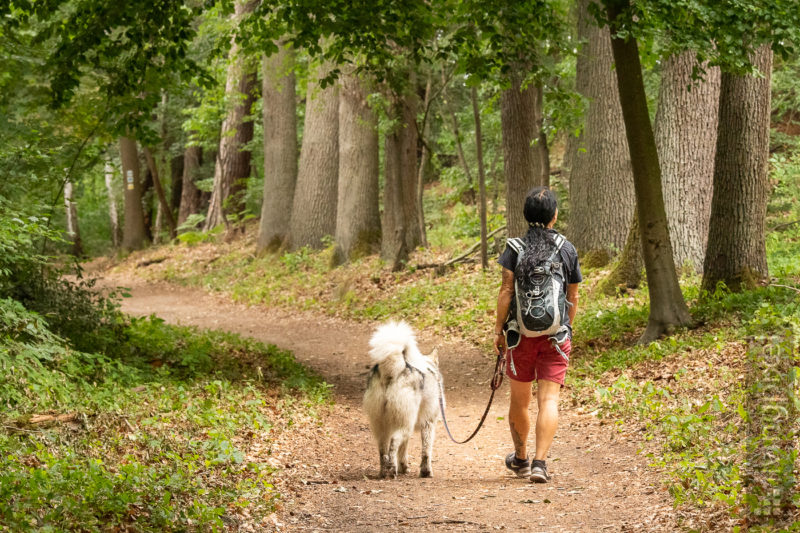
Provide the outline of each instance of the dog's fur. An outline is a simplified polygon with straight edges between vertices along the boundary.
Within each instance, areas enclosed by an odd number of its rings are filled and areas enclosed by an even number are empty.
[[[413,331],[405,322],[390,322],[379,327],[370,340],[370,356],[374,365],[370,373],[363,403],[364,409],[369,418],[371,429],[379,448],[381,477],[392,478],[407,472],[408,466],[407,448],[409,439],[416,428],[421,433],[422,451],[420,477],[432,476],[431,460],[436,421],[439,417],[439,398],[441,382],[436,350],[429,356],[423,355],[418,349]]]

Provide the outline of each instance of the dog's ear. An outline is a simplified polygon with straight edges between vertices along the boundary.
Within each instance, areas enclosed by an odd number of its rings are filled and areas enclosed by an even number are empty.
[[[431,359],[438,365],[438,346],[433,349],[433,351],[427,356]]]

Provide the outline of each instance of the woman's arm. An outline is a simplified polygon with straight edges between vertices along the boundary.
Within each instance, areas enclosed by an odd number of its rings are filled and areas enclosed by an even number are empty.
[[[578,293],[579,283],[572,284],[567,284],[567,293],[566,300],[570,303],[568,311],[570,321],[570,325],[574,327],[574,321],[577,311],[579,298]]]
[[[514,293],[514,272],[503,267],[502,276],[502,282],[497,301],[497,309],[495,329],[495,339],[494,343],[496,351],[498,355],[503,353],[505,348],[505,339],[503,335],[503,326],[508,316],[510,304]]]

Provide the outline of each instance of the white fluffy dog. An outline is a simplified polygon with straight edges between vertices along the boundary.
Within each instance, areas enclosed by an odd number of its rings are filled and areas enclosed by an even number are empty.
[[[405,322],[390,322],[379,327],[370,340],[370,356],[374,365],[370,373],[363,403],[370,422],[371,429],[379,448],[381,477],[392,478],[407,472],[408,466],[407,448],[409,439],[416,428],[421,433],[422,453],[420,477],[431,477],[431,457],[436,423],[439,417],[439,400],[441,377],[439,372],[436,349],[430,356],[423,355],[418,349],[413,331]]]

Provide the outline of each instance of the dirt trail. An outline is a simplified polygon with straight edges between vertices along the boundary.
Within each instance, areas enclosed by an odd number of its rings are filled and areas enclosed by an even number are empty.
[[[507,425],[508,386],[503,385],[482,431],[468,445],[455,445],[448,440],[441,424],[437,427],[432,479],[418,479],[416,467],[406,476],[390,481],[376,479],[379,458],[360,405],[367,373],[367,343],[373,325],[309,315],[295,316],[260,307],[243,306],[199,290],[111,277],[104,282],[131,287],[132,297],[124,300],[122,309],[134,315],[156,314],[168,322],[225,330],[247,335],[295,352],[297,359],[321,373],[334,386],[336,405],[317,427],[301,427],[275,446],[285,470],[281,473],[283,501],[278,517],[280,531],[371,531],[403,529],[414,531],[452,530],[465,531],[501,529],[543,531],[676,531],[669,497],[644,457],[637,455],[636,435],[627,436],[568,405],[569,394],[562,395],[560,425],[547,462],[553,476],[552,483],[537,485],[509,476],[503,465],[503,458],[512,448]],[[455,436],[466,436],[484,410],[493,360],[470,346],[430,338],[423,333],[419,341],[424,353],[437,344],[447,392],[448,418]],[[412,466],[419,461],[419,439],[416,435],[409,448]]]

